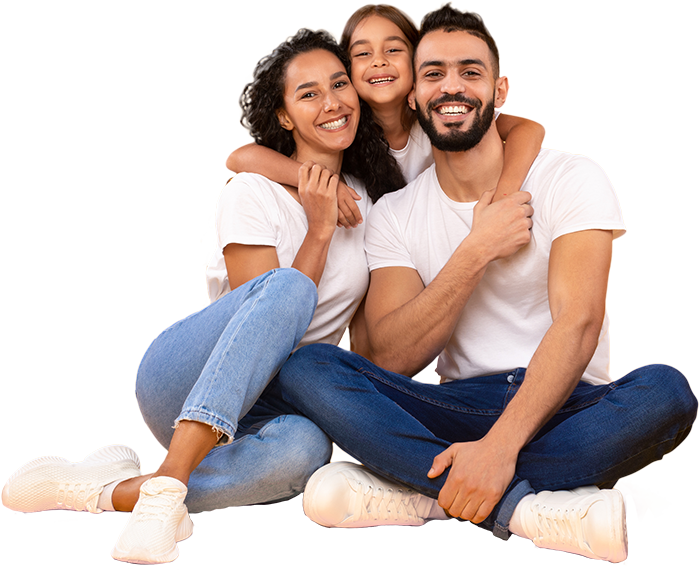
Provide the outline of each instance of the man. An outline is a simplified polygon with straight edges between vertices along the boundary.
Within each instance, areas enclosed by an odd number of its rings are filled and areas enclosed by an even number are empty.
[[[682,374],[660,364],[642,368],[613,383],[608,375],[608,340],[605,301],[613,238],[625,232],[615,193],[600,168],[586,158],[543,149],[520,192],[495,202],[493,193],[503,162],[503,147],[494,125],[493,111],[506,101],[508,80],[499,76],[497,47],[479,17],[447,6],[425,17],[414,58],[415,83],[410,102],[433,145],[435,165],[406,188],[379,201],[369,216],[366,241],[372,279],[365,308],[373,362],[330,346],[308,346],[296,352],[280,373],[284,396],[321,427],[341,447],[374,472],[348,464],[331,464],[318,471],[308,483],[303,504],[307,515],[325,526],[370,526],[378,524],[419,524],[449,515],[471,521],[506,539],[512,533],[531,539],[537,545],[619,563],[627,554],[624,502],[614,482],[670,452],[687,436],[697,412],[697,402]],[[440,386],[422,384],[408,379],[439,355]]]

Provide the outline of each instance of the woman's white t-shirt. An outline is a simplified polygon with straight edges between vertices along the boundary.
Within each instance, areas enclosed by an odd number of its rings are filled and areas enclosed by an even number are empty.
[[[231,291],[222,250],[231,243],[272,246],[276,248],[280,267],[290,267],[307,233],[308,225],[304,209],[283,186],[258,174],[240,173],[231,179],[222,191],[216,212],[217,250],[205,273],[211,303]],[[337,345],[368,288],[369,275],[364,248],[364,224],[360,224],[356,229],[337,228],[331,242],[325,267],[318,289],[318,305],[312,321],[299,346],[319,342]],[[365,220],[369,212],[370,202],[363,185],[357,180],[346,176],[346,182],[363,198],[357,203]]]

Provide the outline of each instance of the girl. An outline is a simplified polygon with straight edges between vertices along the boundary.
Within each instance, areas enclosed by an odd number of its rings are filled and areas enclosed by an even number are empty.
[[[408,182],[414,179],[433,162],[431,144],[417,122],[414,111],[409,107],[407,99],[413,85],[412,57],[419,32],[408,16],[394,6],[382,5],[366,5],[357,11],[348,19],[339,43],[351,59],[351,78],[360,98],[369,104],[374,118]],[[540,149],[545,134],[542,126],[526,119],[500,114],[495,123],[505,144],[504,165],[494,200],[519,190],[527,175],[529,169]],[[251,143],[235,151],[228,157],[226,165],[230,170],[261,172],[272,179],[287,183],[295,179],[299,164],[267,149]],[[340,183],[338,222],[346,227],[356,227],[363,219],[355,203],[358,197],[352,190]]]
[[[60,508],[97,513],[107,510],[134,511],[111,556],[136,564],[174,561],[178,554],[176,542],[191,536],[192,524],[188,512],[285,500],[300,493],[310,475],[330,459],[331,445],[324,433],[282,401],[277,385],[276,375],[295,347],[315,342],[338,343],[364,296],[368,281],[363,231],[338,229],[336,196],[340,170],[357,175],[345,179],[361,196],[375,199],[403,184],[403,178],[372,123],[362,118],[359,100],[349,78],[345,53],[327,33],[302,30],[257,64],[254,81],[245,87],[241,101],[245,122],[256,141],[301,163],[297,182],[283,186],[254,173],[235,176],[222,192],[217,215],[219,247],[207,274],[212,305],[166,329],[150,346],[140,366],[137,381],[137,399],[147,425],[169,453],[155,474],[141,476],[137,454],[125,446],[110,446],[97,451],[78,464],[54,457],[41,458],[24,466],[10,478],[1,493],[4,505],[26,513]]]

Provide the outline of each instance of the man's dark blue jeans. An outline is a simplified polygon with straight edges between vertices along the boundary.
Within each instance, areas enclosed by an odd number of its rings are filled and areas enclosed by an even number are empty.
[[[422,383],[382,369],[360,356],[331,345],[317,344],[301,348],[284,364],[279,377],[284,398],[323,430],[342,449],[373,471],[404,484],[430,497],[437,498],[450,470],[434,480],[426,477],[434,458],[453,443],[479,440],[489,431],[522,384],[525,374],[524,368],[490,376],[458,380],[438,385]],[[515,475],[504,496],[487,519],[479,524],[501,538],[509,538],[508,525],[516,505],[526,494],[546,490],[571,489],[587,485],[609,488],[620,478],[641,469],[676,448],[688,434],[697,413],[697,401],[683,375],[672,367],[652,365],[639,369],[608,385],[591,385],[581,381],[564,406],[520,452]]]

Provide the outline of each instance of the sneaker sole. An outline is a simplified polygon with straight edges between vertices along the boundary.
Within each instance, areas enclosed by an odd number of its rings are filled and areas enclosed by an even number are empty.
[[[613,506],[613,511],[617,517],[621,522],[620,526],[614,530],[613,535],[615,542],[619,547],[611,553],[608,561],[616,563],[626,560],[628,553],[628,544],[626,520],[626,508],[623,495],[618,489],[612,489],[607,492],[612,500]]]

